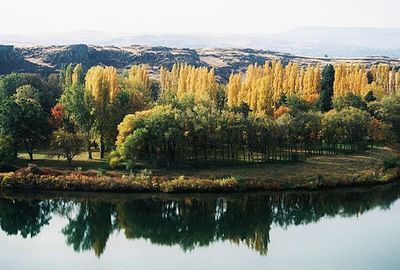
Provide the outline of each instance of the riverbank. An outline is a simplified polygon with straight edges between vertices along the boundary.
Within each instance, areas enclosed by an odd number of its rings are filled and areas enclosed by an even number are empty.
[[[337,155],[312,157],[302,162],[286,164],[280,163],[244,165],[203,168],[197,169],[165,170],[144,170],[135,174],[128,174],[116,171],[98,171],[92,170],[84,171],[32,166],[20,169],[15,172],[0,174],[0,188],[5,189],[78,191],[117,192],[153,192],[172,193],[195,192],[236,192],[262,190],[311,190],[340,187],[372,185],[390,183],[400,178],[400,170],[397,166],[385,168],[383,161],[398,154],[389,148],[370,149],[363,153],[351,155]]]

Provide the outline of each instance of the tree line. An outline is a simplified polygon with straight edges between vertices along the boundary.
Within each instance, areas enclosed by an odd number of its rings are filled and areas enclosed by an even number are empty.
[[[391,142],[400,139],[400,98],[396,95],[400,86],[399,72],[385,64],[368,67],[358,64],[325,65],[322,70],[320,65],[303,67],[293,62],[284,65],[279,61],[275,60],[262,65],[250,65],[245,74],[232,74],[227,84],[219,83],[214,70],[185,64],[175,64],[171,70],[162,67],[157,79],[152,78],[146,65],[133,66],[127,70],[119,71],[113,67],[95,66],[86,71],[80,64],[63,66],[58,74],[52,74],[46,80],[35,74],[9,74],[0,77],[0,157],[2,161],[13,160],[21,147],[25,148],[32,161],[34,152],[39,146],[52,148],[70,163],[74,157],[85,149],[89,159],[93,158],[92,149],[98,146],[101,158],[105,158],[107,152],[112,167],[117,166],[122,162],[132,164],[137,160],[146,160],[158,166],[166,166],[188,162],[227,161],[266,162],[276,160],[296,160],[304,156],[359,151],[376,143]]]

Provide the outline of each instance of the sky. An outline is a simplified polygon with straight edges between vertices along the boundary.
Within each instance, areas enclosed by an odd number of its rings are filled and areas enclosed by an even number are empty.
[[[315,26],[350,27],[385,27],[400,28],[400,20],[398,16],[400,8],[400,0],[335,0],[331,1],[323,0],[207,0],[106,0],[4,0],[0,6],[0,34],[17,34],[59,32],[82,30],[88,30],[121,33],[150,34],[209,34],[213,33],[246,34],[276,33],[293,29],[298,27]]]

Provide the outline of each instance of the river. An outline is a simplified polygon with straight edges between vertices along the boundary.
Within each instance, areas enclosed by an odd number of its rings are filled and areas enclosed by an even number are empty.
[[[400,183],[382,186],[309,192],[285,192],[226,194],[186,194],[182,195],[150,194],[116,194],[0,191],[0,269],[86,269],[161,269],[165,270],[190,269],[308,269],[331,269],[400,270]]]

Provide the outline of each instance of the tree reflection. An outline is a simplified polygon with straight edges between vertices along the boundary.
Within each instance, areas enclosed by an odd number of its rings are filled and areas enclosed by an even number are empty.
[[[42,226],[49,224],[51,217],[51,201],[27,200],[15,200],[11,198],[0,198],[0,228],[9,235],[16,235],[20,233],[23,238],[32,237],[36,236],[41,230]]]
[[[96,195],[77,195],[71,198],[61,198],[56,194],[46,194],[29,199],[31,195],[0,194],[0,227],[8,234],[20,234],[24,237],[37,235],[43,226],[48,224],[52,215],[56,214],[67,217],[68,223],[61,232],[66,236],[66,241],[76,252],[91,250],[99,257],[104,251],[108,240],[113,231],[122,230],[127,239],[145,239],[155,244],[164,245],[177,245],[187,252],[201,246],[207,246],[217,241],[228,241],[245,245],[261,254],[267,254],[270,238],[269,233],[273,224],[283,227],[318,222],[321,218],[339,216],[349,217],[362,214],[377,207],[387,208],[400,197],[400,184],[385,186],[359,189],[313,192],[256,193],[250,194],[222,195],[167,196],[117,195],[102,194]]]
[[[61,231],[66,237],[67,244],[72,246],[75,251],[84,251],[93,249],[97,257],[100,256],[103,252],[106,246],[107,241],[114,228],[112,223],[113,207],[111,204],[107,203],[92,201],[85,201],[87,202],[82,202],[76,205],[76,209],[72,208],[69,212],[76,212],[73,218],[68,217],[68,225]]]

